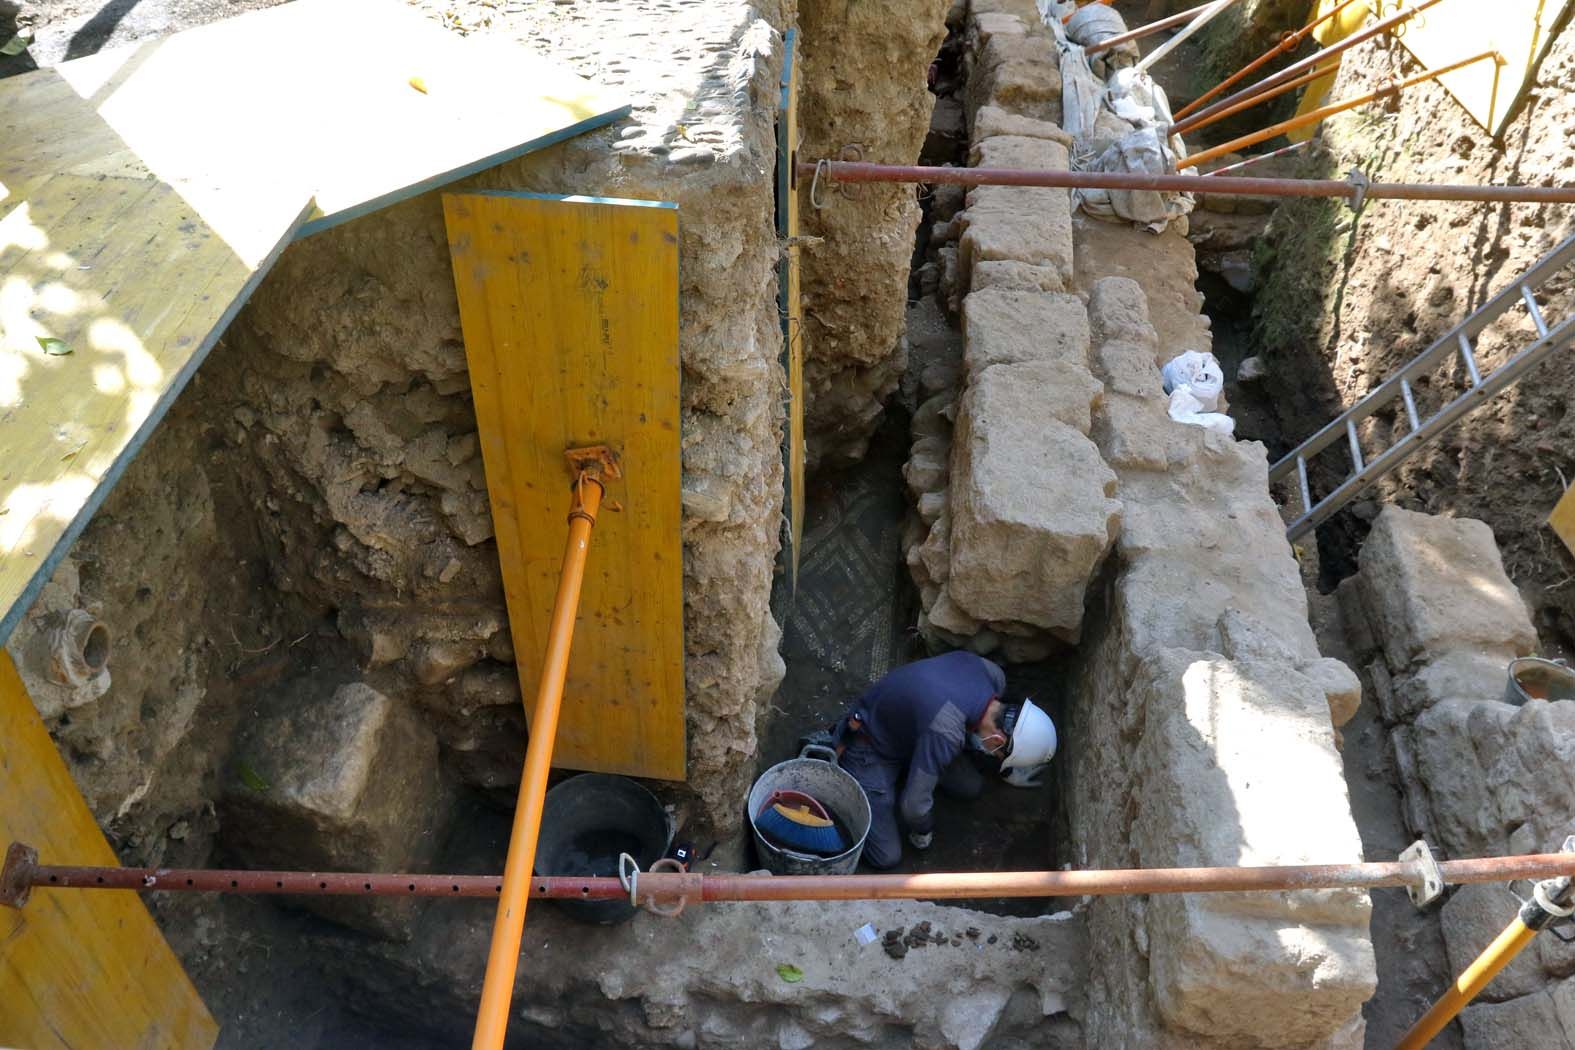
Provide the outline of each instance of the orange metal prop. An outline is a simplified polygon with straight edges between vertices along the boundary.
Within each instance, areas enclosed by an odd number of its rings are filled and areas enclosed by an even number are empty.
[[[582,469],[575,480],[575,500],[569,515],[569,531],[529,738],[473,1042],[473,1050],[501,1050],[506,1035],[542,812],[591,532],[604,494],[602,482]]]
[[[1291,52],[1310,34],[1323,24],[1336,16],[1356,0],[1343,0],[1332,9],[1300,29],[1284,34],[1275,46],[1176,112],[1175,116],[1178,120],[1187,116],[1209,100],[1253,73],[1277,56]]]
[[[1465,66],[1488,58],[1503,61],[1496,51],[1487,51],[1482,53],[1358,96],[1335,103],[1181,159],[1177,164],[1178,171],[1273,138],[1286,132],[1318,122],[1328,117],[1431,80]]]

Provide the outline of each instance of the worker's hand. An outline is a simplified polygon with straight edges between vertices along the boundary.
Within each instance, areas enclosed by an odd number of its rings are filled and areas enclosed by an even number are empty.
[[[933,842],[933,832],[927,833],[909,832],[908,836],[908,840],[912,846],[921,851],[929,849]]]

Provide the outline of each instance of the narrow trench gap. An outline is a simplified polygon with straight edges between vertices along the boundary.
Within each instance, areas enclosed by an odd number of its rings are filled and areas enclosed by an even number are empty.
[[[852,465],[811,476],[807,485],[803,542],[797,591],[780,586],[774,604],[783,622],[786,677],[761,730],[757,772],[792,756],[800,735],[833,722],[871,683],[893,668],[931,655],[915,628],[921,605],[905,559],[903,535],[915,508],[903,475],[913,440],[909,422],[922,399],[921,375],[929,368],[954,368],[961,358],[962,336],[957,323],[937,302],[938,245],[932,244],[935,196],[920,186],[921,218],[914,239],[907,308],[908,366],[898,391],[890,398],[864,458]],[[964,801],[936,792],[936,843],[922,855],[906,844],[897,872],[1051,870],[1068,851],[1059,839],[1068,823],[1058,815],[1063,790],[1058,782],[1069,764],[1062,752],[1039,788],[1023,789],[1005,785],[990,762],[980,761],[986,785],[980,799]],[[936,104],[930,130],[916,164],[966,166],[968,143],[962,105],[962,37],[954,30],[947,36],[927,73]],[[1073,654],[1067,653],[1039,664],[1006,664],[1008,699],[1033,698],[1061,727]],[[1029,916],[1062,910],[1056,899],[986,899],[935,903],[1005,915]]]

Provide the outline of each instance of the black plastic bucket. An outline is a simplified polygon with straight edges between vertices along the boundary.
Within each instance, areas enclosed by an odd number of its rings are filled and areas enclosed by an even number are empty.
[[[644,871],[667,853],[674,829],[664,808],[648,790],[629,778],[588,772],[565,780],[546,792],[534,868],[537,876],[617,876],[620,853],[629,853]],[[555,902],[578,921],[608,925],[628,921],[636,912],[626,899],[586,901],[559,898]]]

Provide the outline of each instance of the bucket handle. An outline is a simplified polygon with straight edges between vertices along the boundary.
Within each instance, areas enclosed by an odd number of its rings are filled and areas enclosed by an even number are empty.
[[[833,748],[819,744],[808,744],[799,752],[799,757],[820,760],[836,766],[838,759],[837,753]]]

